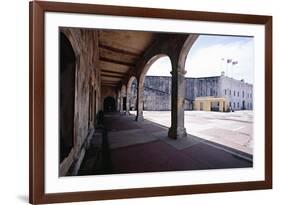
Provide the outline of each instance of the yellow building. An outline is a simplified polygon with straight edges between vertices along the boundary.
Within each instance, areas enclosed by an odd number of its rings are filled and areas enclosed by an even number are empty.
[[[219,97],[207,96],[205,97],[196,97],[194,103],[194,109],[200,111],[198,110],[205,111],[217,111],[224,112],[228,111],[229,106],[229,102],[227,98],[225,97]]]

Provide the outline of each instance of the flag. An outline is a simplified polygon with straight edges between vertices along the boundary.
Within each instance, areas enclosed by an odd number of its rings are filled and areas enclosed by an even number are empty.
[[[238,64],[238,61],[234,61],[233,60],[232,65],[234,65]]]
[[[227,63],[231,63],[232,61],[232,59],[227,59]]]

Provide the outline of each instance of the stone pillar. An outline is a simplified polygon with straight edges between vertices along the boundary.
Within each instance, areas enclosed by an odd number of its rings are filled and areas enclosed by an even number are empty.
[[[143,98],[144,92],[143,94],[144,90],[144,82],[139,81],[138,83],[137,90],[137,104],[136,102],[137,112],[136,121],[142,121],[144,119],[143,116]]]
[[[120,92],[118,92],[117,95],[117,105],[116,110],[117,112],[120,111]]]
[[[121,89],[120,100],[120,113],[123,113],[123,94]]]
[[[224,105],[223,100],[219,100],[219,111],[222,112],[224,111]]]
[[[126,94],[126,115],[129,115],[130,105],[130,90],[128,89],[132,89],[128,86]]]
[[[171,75],[172,73],[172,94],[171,121],[171,126],[169,129],[168,135],[170,138],[177,139],[188,136],[187,135],[186,130],[184,127],[184,109],[185,89],[185,75],[186,71],[177,67],[177,68],[172,70]]]

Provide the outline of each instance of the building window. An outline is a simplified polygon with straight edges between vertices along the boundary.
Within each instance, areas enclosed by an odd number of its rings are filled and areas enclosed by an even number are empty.
[[[233,104],[234,110],[235,108],[235,101]]]
[[[239,92],[238,90],[237,95],[239,98]]]
[[[234,91],[234,97],[236,94],[234,89]]]
[[[250,95],[250,98],[252,98],[252,92]]]
[[[249,98],[249,92],[247,95],[247,98]]]
[[[229,94],[231,97],[231,90],[229,90]]]
[[[237,104],[237,108],[239,109],[239,101]]]
[[[225,95],[227,95],[227,90],[225,88]]]

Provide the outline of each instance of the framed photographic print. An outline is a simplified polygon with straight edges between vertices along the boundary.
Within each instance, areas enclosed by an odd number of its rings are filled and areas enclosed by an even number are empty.
[[[264,189],[271,189],[272,182],[272,16],[267,16],[160,9],[33,1],[30,5],[30,204],[51,203],[189,194]]]

